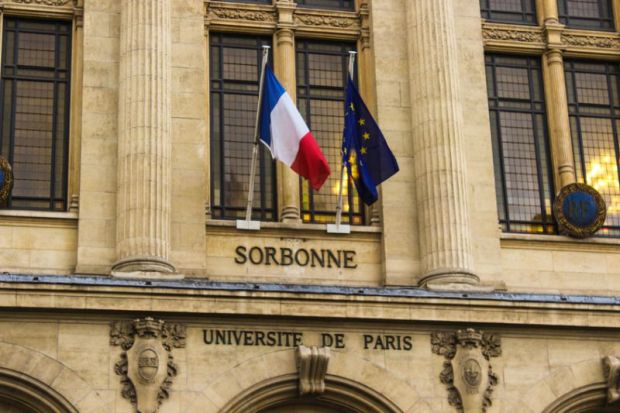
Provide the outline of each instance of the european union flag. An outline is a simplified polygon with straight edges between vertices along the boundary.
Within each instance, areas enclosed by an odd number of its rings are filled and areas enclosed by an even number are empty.
[[[361,198],[365,204],[370,205],[378,199],[377,185],[388,179],[399,170],[397,162],[376,122],[370,114],[350,76],[348,76],[348,82],[346,91],[345,112],[345,125],[343,135],[343,145],[342,149],[343,161],[347,168],[348,174],[352,179]]]

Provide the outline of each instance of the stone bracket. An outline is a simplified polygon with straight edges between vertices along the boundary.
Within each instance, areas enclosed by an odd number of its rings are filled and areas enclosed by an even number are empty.
[[[138,413],[156,413],[162,401],[168,398],[173,379],[177,374],[178,368],[173,359],[172,348],[183,348],[186,344],[186,327],[179,324],[173,324],[148,317],[131,321],[112,321],[110,332],[110,344],[114,346],[120,346],[123,350],[121,358],[115,365],[115,373],[121,377],[123,397],[130,401]]]
[[[463,330],[459,330],[455,332],[434,332],[431,336],[432,351],[436,354],[446,357],[440,377],[441,382],[448,387],[448,401],[460,413],[474,413],[485,412],[492,403],[491,396],[494,387],[498,381],[498,377],[492,370],[490,359],[501,355],[501,344],[499,336],[485,333],[470,328]]]
[[[607,356],[602,359],[604,372],[607,385],[607,401],[609,404],[617,402],[620,398],[620,358],[613,356]]]
[[[296,361],[299,377],[299,391],[300,395],[313,394],[322,394],[325,390],[325,378],[330,357],[330,349],[327,347],[318,347],[314,346],[310,347],[302,346],[298,346],[296,353]]]

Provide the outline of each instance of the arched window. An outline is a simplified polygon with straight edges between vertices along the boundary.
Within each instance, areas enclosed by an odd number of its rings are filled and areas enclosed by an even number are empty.
[[[555,401],[544,410],[543,413],[611,413],[618,412],[619,405],[607,405],[606,386],[604,383],[598,383],[576,389],[564,395]]]
[[[69,403],[64,397],[48,386],[29,376],[10,370],[0,368],[0,412],[7,413],[78,413],[78,410]]]

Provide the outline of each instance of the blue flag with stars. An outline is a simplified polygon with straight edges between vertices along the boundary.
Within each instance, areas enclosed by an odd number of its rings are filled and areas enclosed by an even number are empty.
[[[377,186],[395,174],[399,169],[397,162],[382,133],[363,101],[350,76],[348,76],[348,82],[346,91],[345,112],[345,121],[342,152],[343,156],[343,162],[347,169],[348,175],[353,181],[358,193],[365,204],[370,205],[378,199]]]

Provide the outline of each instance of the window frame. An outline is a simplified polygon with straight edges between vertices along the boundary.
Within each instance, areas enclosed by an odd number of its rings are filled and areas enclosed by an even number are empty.
[[[49,212],[65,212],[69,210],[71,200],[69,199],[72,149],[72,113],[74,94],[74,31],[75,25],[73,21],[60,16],[44,17],[7,13],[2,16],[2,49],[0,53],[0,68],[2,72],[0,84],[0,98],[4,105],[5,81],[12,83],[12,90],[10,106],[10,121],[8,142],[9,155],[5,156],[13,166],[14,161],[15,139],[16,91],[15,85],[20,81],[40,82],[53,84],[54,94],[52,129],[51,158],[49,178],[50,189],[49,206],[45,208],[41,207],[14,206],[15,194],[15,188],[9,197],[6,208],[10,210],[14,210]],[[53,70],[55,74],[53,78],[36,78],[36,76],[24,77],[17,73],[19,65],[18,60],[18,49],[19,33],[42,33],[54,35],[55,48],[54,55],[55,65]],[[55,160],[57,156],[57,128],[59,116],[62,116],[64,127],[62,139],[63,152],[61,164],[62,172],[59,181],[56,172],[57,164]],[[18,22],[41,22],[50,23],[56,26],[53,33],[48,30],[24,29],[20,30]],[[12,66],[5,62],[5,46],[7,30],[14,32],[13,59]],[[65,69],[61,71],[58,67],[60,57],[59,44],[59,35],[67,38],[65,54]],[[64,84],[65,89],[64,96],[63,114],[59,115],[58,92],[58,84]],[[4,138],[4,119],[6,114],[4,110],[0,114],[0,124],[2,128],[0,132],[0,145],[5,146],[2,142]],[[55,193],[57,180],[62,185],[61,196],[57,198]],[[8,66],[15,67],[11,76],[5,74]],[[7,21],[16,21],[15,28],[7,28]],[[64,81],[56,77],[59,71],[66,74]],[[61,207],[55,207],[56,202],[62,202]],[[61,25],[67,29],[64,33],[60,29]],[[32,70],[36,70],[36,66],[32,66]]]
[[[539,57],[487,52],[485,56],[485,70],[491,69],[493,80],[487,79],[487,91],[489,106],[489,114],[495,113],[496,123],[490,122],[491,129],[497,129],[492,136],[493,158],[498,160],[499,165],[494,165],[495,185],[497,189],[500,184],[503,210],[503,220],[498,201],[498,221],[504,233],[547,234],[558,234],[558,227],[551,211],[555,194],[555,186],[552,162],[552,156],[548,128],[546,102],[542,71],[543,64]],[[502,133],[501,114],[503,112],[531,114],[531,124],[534,135],[531,142],[534,148],[536,168],[536,178],[538,189],[539,210],[541,217],[541,222],[532,221],[510,220],[511,212],[509,202],[510,197],[507,190],[504,145]],[[527,109],[507,108],[499,103],[503,100],[497,94],[497,66],[504,67],[513,67],[528,70],[528,86],[530,98],[527,103],[531,106]],[[505,57],[525,59],[527,65],[521,66],[504,64],[498,65],[495,61],[495,57]],[[540,101],[534,100],[533,80],[533,73],[534,69],[538,70],[538,78]],[[542,231],[513,230],[512,226],[542,227]],[[542,130],[538,131],[535,118],[538,114],[542,119]],[[543,139],[542,145],[545,151],[546,163],[541,158],[541,143],[539,139]],[[488,87],[490,83],[494,91],[493,96],[488,95]],[[544,186],[543,174],[547,174],[548,188]],[[533,60],[538,62],[537,68],[532,66]],[[544,194],[548,189],[550,199]],[[549,212],[546,208],[546,202],[549,202]],[[535,109],[536,104],[540,105],[540,109]],[[490,57],[492,63],[487,62]],[[509,100],[518,100],[511,97]],[[496,182],[499,176],[500,182]],[[495,104],[490,103],[495,100]]]
[[[599,12],[600,14],[598,18],[588,18],[588,17],[572,15],[568,14],[568,0],[557,0],[558,16],[560,23],[565,24],[567,28],[574,29],[611,32],[616,31],[614,13],[614,7],[611,0],[599,0]],[[597,21],[600,26],[596,26],[584,24],[575,24],[575,21]],[[606,17],[603,17],[603,2],[607,2],[607,8],[610,14]],[[609,27],[604,27],[603,22],[608,22]]]
[[[515,12],[493,10],[490,5],[490,0],[480,0],[480,12],[482,18],[490,22],[504,23],[509,24],[533,26],[538,26],[538,19],[536,5],[536,0],[520,0],[523,10],[525,10],[524,6],[526,1],[530,3],[532,11],[529,13],[522,11],[521,13]],[[493,18],[493,13],[499,13],[517,15],[521,14],[523,20],[514,20],[498,18]],[[526,20],[528,16],[531,17],[531,21]]]

